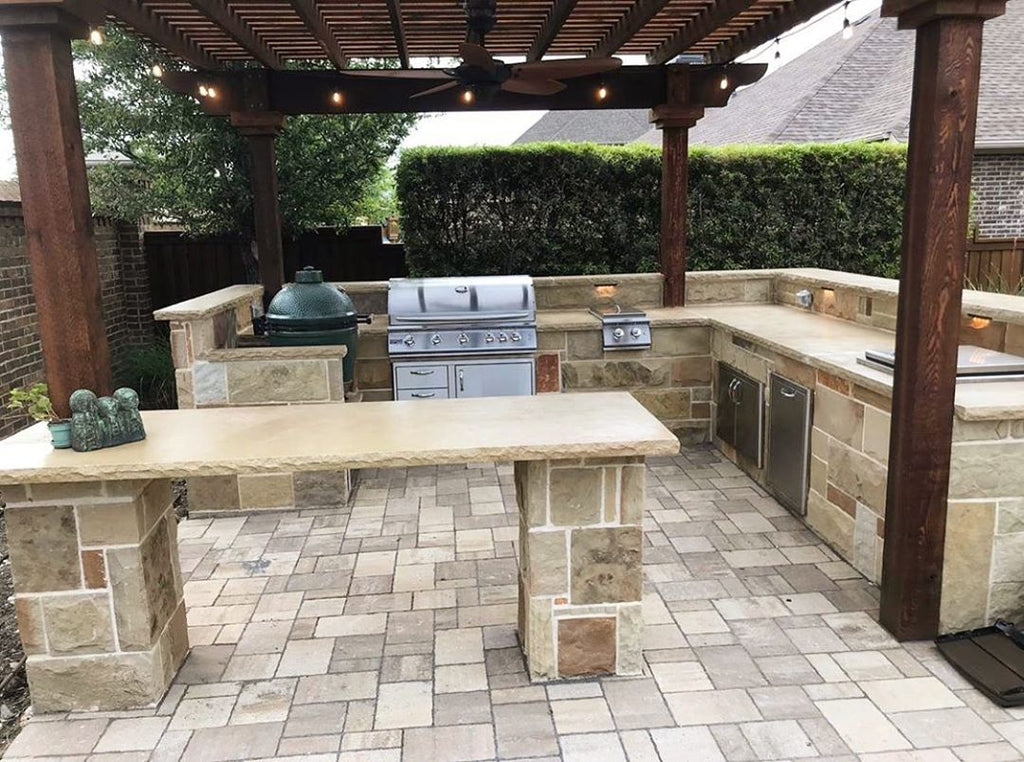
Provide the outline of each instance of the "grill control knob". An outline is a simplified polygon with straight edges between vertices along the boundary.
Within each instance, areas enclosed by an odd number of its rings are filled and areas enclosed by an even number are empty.
[[[612,332],[612,336],[615,341],[619,341],[623,339],[625,335],[624,329],[620,328],[615,328]]]
[[[642,336],[643,332],[640,327],[633,327],[630,331],[630,335],[634,338],[638,338]]]
[[[430,340],[432,345],[437,345],[441,343],[441,339],[440,335],[436,334],[434,334],[431,338]]]
[[[491,333],[487,333],[485,337],[485,342],[488,343],[492,343],[496,340],[495,339],[494,335]]]
[[[508,337],[506,333],[503,332],[498,334],[498,341],[501,342],[506,342],[508,341]]]
[[[407,346],[412,346],[415,342],[415,338],[411,335],[406,335],[403,340],[403,343]]]
[[[517,332],[512,332],[510,336],[511,340],[514,342],[518,342],[522,339],[521,335]]]
[[[464,332],[458,336],[458,343],[463,346],[469,342],[469,337]]]

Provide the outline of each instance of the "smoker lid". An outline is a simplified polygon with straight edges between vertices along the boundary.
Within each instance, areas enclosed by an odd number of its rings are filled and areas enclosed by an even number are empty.
[[[1024,373],[1024,357],[1009,354],[973,345],[961,345],[958,350],[957,374],[961,376],[1006,374],[1017,373]],[[891,368],[895,366],[895,351],[885,350],[869,350],[864,354],[867,359]]]
[[[267,310],[267,319],[269,327],[295,326],[302,325],[306,327],[344,327],[356,324],[356,312],[353,301],[342,289],[324,282],[322,272],[311,267],[296,272],[294,283],[286,285],[274,296]]]

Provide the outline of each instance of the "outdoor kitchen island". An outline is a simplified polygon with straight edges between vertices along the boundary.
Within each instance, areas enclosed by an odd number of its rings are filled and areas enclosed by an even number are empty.
[[[189,645],[170,479],[183,477],[313,470],[514,461],[520,520],[519,633],[531,678],[543,679],[605,673],[641,673],[642,520],[645,496],[645,456],[677,454],[679,441],[627,393],[599,393],[590,395],[533,397],[154,411],[142,414],[149,438],[141,442],[87,453],[54,450],[41,423],[0,442],[0,482],[6,513],[19,628],[28,659],[27,672],[36,711],[136,708],[158,702],[185,659]]]

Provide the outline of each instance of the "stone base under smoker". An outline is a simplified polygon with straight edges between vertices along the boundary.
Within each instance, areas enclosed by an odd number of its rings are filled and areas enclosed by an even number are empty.
[[[189,650],[181,572],[178,557],[177,532],[169,479],[62,484],[44,484],[3,489],[18,625],[27,659],[27,673],[35,711],[110,710],[144,707],[160,700]]]
[[[642,673],[642,522],[645,494],[645,468],[642,458],[597,459],[516,462],[515,479],[520,522],[519,633],[531,677],[536,680],[603,674],[634,675]]]

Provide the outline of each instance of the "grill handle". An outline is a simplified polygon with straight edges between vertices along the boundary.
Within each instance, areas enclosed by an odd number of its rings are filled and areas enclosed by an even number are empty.
[[[530,320],[532,315],[528,312],[490,313],[478,312],[470,312],[459,314],[432,314],[425,312],[409,316],[390,314],[389,319],[391,323],[474,323],[482,321],[492,321],[501,320],[505,321],[518,320]]]

